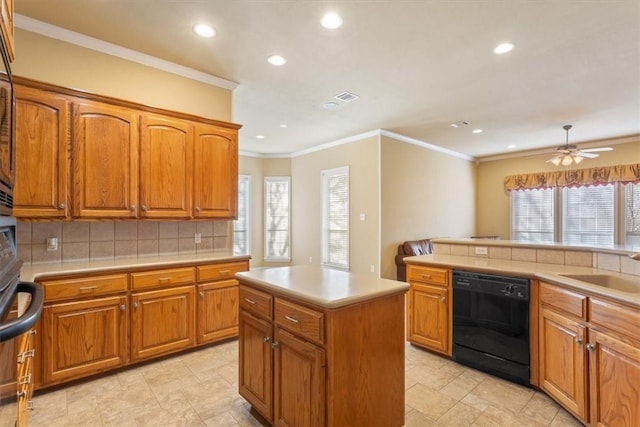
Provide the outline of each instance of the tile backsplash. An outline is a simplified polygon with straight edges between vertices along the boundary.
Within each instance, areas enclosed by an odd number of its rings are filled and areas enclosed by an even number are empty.
[[[41,263],[104,260],[119,258],[132,258],[150,256],[205,253],[210,252],[230,252],[232,248],[232,222],[227,220],[205,221],[148,221],[103,221],[95,222],[73,221],[69,222],[57,221],[40,222],[18,221],[17,228],[17,242],[18,256],[26,263],[36,264]],[[47,250],[47,240],[51,238],[58,238],[58,249],[53,251]],[[195,233],[201,233],[201,243],[195,243]]]

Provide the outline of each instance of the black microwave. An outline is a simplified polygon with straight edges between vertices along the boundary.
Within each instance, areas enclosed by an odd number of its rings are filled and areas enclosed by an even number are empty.
[[[0,53],[2,57],[2,61],[0,61],[0,215],[11,215],[13,206],[13,193],[15,174],[15,98],[9,58],[4,41],[0,36]]]

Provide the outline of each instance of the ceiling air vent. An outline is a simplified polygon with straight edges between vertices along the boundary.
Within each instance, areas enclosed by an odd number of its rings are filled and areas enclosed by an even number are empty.
[[[340,100],[344,102],[351,102],[359,98],[359,96],[349,92],[345,91],[334,96],[334,98]]]
[[[464,127],[470,125],[471,123],[465,120],[463,120],[461,121],[455,122],[450,124],[451,127],[458,128]]]

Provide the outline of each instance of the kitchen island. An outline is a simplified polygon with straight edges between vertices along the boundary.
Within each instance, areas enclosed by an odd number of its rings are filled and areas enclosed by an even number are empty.
[[[295,266],[236,273],[240,286],[239,392],[269,423],[281,425],[345,426],[350,425],[385,426],[400,426],[404,424],[404,302],[408,284],[401,282],[311,266]]]

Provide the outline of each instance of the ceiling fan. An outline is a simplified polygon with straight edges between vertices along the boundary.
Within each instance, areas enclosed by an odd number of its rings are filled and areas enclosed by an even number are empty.
[[[568,135],[569,131],[572,127],[572,125],[564,125],[563,128],[566,132],[566,141],[565,145],[559,146],[556,150],[555,156],[546,161],[552,163],[557,166],[561,165],[568,166],[574,163],[578,164],[585,158],[595,158],[599,156],[596,152],[612,151],[612,147],[606,147],[586,149],[580,149],[575,145],[568,143]]]

